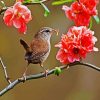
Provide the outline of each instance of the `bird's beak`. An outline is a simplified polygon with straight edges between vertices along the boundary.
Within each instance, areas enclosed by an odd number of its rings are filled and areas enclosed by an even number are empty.
[[[59,34],[59,30],[57,29],[54,29],[52,30],[54,34],[55,33],[58,35]]]

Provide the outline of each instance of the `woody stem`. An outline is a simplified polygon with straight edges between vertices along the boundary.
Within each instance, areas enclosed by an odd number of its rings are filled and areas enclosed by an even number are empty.
[[[90,68],[94,69],[100,72],[100,67],[98,67],[94,65],[88,63],[80,62],[76,61],[78,62],[71,63],[67,65],[60,66],[58,67],[62,70],[67,69],[71,67],[73,67],[77,65],[83,65]],[[4,94],[12,89],[18,84],[22,82],[23,82],[23,77],[22,77],[20,78],[19,78],[14,81],[2,90],[0,92],[0,96],[4,95]],[[29,80],[37,79],[45,77],[45,73],[41,73],[37,74],[26,76],[26,80],[25,83],[28,79]],[[56,69],[55,68],[50,70],[49,70],[47,74],[47,76],[51,75],[52,73],[53,75]]]
[[[3,62],[1,56],[0,58],[0,63],[3,69],[5,77],[8,83],[11,84],[11,82],[9,77],[7,73],[6,67]]]

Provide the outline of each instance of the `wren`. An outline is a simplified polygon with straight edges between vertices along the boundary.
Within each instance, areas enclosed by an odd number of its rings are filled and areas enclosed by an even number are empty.
[[[46,60],[49,55],[51,49],[50,40],[52,34],[54,33],[58,33],[58,31],[52,28],[48,27],[44,27],[42,28],[35,34],[33,39],[31,43],[29,44],[31,45],[26,44],[28,43],[21,39],[20,38],[20,42],[21,44],[24,48],[26,52],[25,55],[25,60],[29,61],[28,62],[28,66],[31,62],[31,64],[40,64],[40,66],[44,69],[45,73],[46,77],[47,76],[47,72],[48,72],[43,66],[43,62]],[[23,75],[24,77],[25,79],[26,77],[26,72],[28,68],[27,66],[26,69]]]

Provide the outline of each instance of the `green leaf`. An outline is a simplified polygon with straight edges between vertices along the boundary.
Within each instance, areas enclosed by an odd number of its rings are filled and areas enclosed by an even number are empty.
[[[91,16],[89,28],[91,29],[93,24],[92,18]]]
[[[55,1],[51,4],[54,5],[62,5],[62,4],[75,1],[76,0],[58,0],[60,1]]]
[[[33,2],[40,2],[40,0],[30,0]]]
[[[98,25],[100,22],[100,18],[97,16],[93,16],[95,20],[97,23]]]
[[[34,3],[32,4],[39,3],[40,5],[40,0],[24,0],[23,3],[23,4]]]
[[[40,2],[40,3],[43,7],[45,11],[44,14],[45,18],[46,17],[50,14],[49,8],[48,10],[47,6]]]
[[[30,0],[24,0],[23,3],[23,4],[26,3],[30,3],[32,1]]]
[[[61,69],[59,67],[55,67],[55,69],[54,74],[58,76],[59,76],[60,72],[61,74]]]
[[[2,6],[5,8],[6,8],[6,6],[4,2],[5,1],[1,1]]]

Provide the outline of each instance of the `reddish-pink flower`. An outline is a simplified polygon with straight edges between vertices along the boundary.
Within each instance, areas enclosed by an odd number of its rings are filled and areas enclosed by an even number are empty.
[[[12,26],[12,25],[16,28],[18,28],[18,31],[22,33],[26,33],[27,29],[27,28],[26,24],[32,19],[30,10],[25,6],[20,3],[22,2],[16,2],[13,7],[10,7],[6,10],[3,18],[6,25],[8,26]]]
[[[23,2],[25,0],[16,0],[16,2]]]
[[[97,13],[96,7],[99,2],[99,0],[79,0],[80,3],[83,4],[85,9],[87,9],[87,10],[91,16],[94,15],[98,14]]]
[[[68,34],[62,35],[61,41],[56,45],[55,46],[55,47],[59,47],[60,48],[56,56],[57,60],[60,60],[61,63],[66,64],[71,63],[76,61],[80,61],[81,59],[86,57],[86,54],[91,52],[93,51],[97,51],[99,50],[95,47],[94,46],[96,41],[97,41],[96,37],[92,36],[94,35],[94,32],[89,29],[88,29],[84,26],[77,27],[75,26],[71,28],[70,28],[68,32],[66,33]]]
[[[70,7],[64,5],[62,9],[64,10],[66,15],[69,19],[74,21],[77,26],[88,26],[90,21],[91,16],[93,16],[97,14],[96,5],[98,4],[98,0],[81,0],[77,1],[73,3],[72,4]]]

